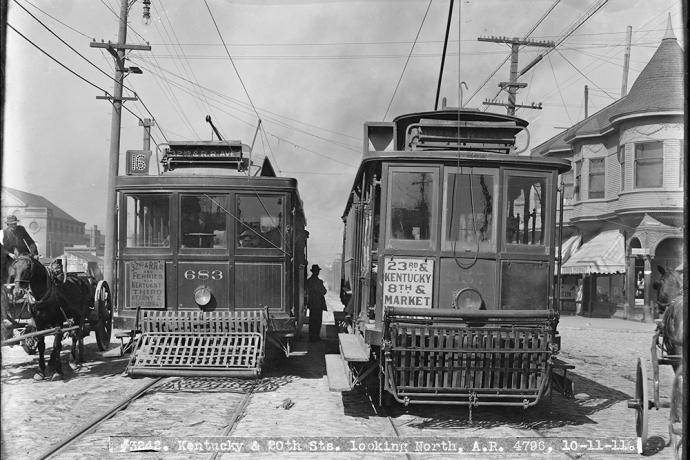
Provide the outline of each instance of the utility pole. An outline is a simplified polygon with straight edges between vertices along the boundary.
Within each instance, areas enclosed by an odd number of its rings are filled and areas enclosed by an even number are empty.
[[[152,119],[146,118],[138,122],[139,126],[144,126],[143,145],[143,150],[150,151],[150,141],[151,137],[150,136],[151,128],[156,123]]]
[[[516,104],[516,98],[517,90],[526,87],[527,83],[519,83],[517,79],[539,61],[542,57],[539,57],[518,73],[518,55],[520,46],[531,46],[552,48],[556,45],[551,41],[538,41],[527,39],[500,37],[490,36],[492,37],[479,37],[478,41],[511,44],[511,60],[509,82],[500,82],[499,87],[508,91],[508,103],[494,100],[485,100],[484,105],[498,105],[507,107],[507,114],[514,117],[516,108],[522,108],[541,109],[541,104],[522,105]]]
[[[135,0],[131,4],[126,0],[121,0],[120,18],[117,43],[105,42],[91,42],[89,47],[106,49],[114,58],[115,62],[114,93],[113,97],[105,96],[97,96],[97,99],[108,99],[112,104],[110,147],[107,175],[106,219],[104,232],[105,236],[104,267],[104,279],[114,290],[115,270],[115,249],[117,242],[116,236],[117,224],[116,220],[117,208],[117,197],[115,189],[115,184],[118,174],[120,147],[121,112],[123,102],[127,100],[137,100],[137,97],[123,97],[123,81],[127,73],[141,73],[140,69],[125,67],[125,50],[143,50],[150,51],[151,47],[147,45],[131,45],[126,44],[128,10]],[[147,13],[146,7],[150,4],[150,0],[144,0],[145,14]]]
[[[587,119],[588,117],[588,85],[585,85],[584,88],[584,118]]]
[[[621,92],[621,98],[627,95],[627,83],[628,77],[631,46],[632,27],[627,25],[626,42],[624,58],[624,62]]]

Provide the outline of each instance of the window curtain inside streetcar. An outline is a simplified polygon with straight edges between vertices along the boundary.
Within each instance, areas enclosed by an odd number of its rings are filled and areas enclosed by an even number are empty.
[[[126,247],[131,248],[158,248],[170,246],[170,197],[166,195],[141,194],[137,195],[128,195],[125,200],[126,216]]]

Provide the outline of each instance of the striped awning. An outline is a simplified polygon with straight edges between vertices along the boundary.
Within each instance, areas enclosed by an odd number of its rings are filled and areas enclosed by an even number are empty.
[[[561,274],[586,274],[597,273],[602,274],[625,273],[625,259],[624,236],[617,230],[611,230],[602,232],[580,247],[563,265],[561,269]]]
[[[580,246],[582,238],[581,235],[573,235],[563,242],[561,249],[561,264],[566,263],[578,249]],[[554,266],[555,274],[559,273],[558,272],[558,258],[558,247],[556,247],[556,265]]]

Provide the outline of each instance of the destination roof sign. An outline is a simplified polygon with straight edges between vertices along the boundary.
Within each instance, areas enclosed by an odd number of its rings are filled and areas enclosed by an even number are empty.
[[[172,157],[176,159],[189,158],[242,158],[244,150],[248,151],[249,148],[240,141],[207,141],[189,142],[171,141],[166,153],[166,157]]]

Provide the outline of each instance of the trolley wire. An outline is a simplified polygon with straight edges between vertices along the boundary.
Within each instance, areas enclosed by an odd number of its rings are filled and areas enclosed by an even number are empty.
[[[24,39],[49,58],[62,67],[86,83],[104,93],[108,96],[112,97],[108,91],[102,88],[81,75],[60,61],[42,48],[26,36],[19,31],[8,22],[7,21],[7,26]]]
[[[412,54],[422,28],[424,24],[428,14],[431,5],[434,0],[429,0],[426,10],[419,27],[413,43],[404,65],[400,76],[394,90],[383,118],[384,122],[385,121],[394,99],[401,82],[404,75]]]
[[[28,14],[43,27],[47,30],[62,43],[75,53],[108,78],[119,84],[119,81],[103,70],[96,64],[73,47],[37,17],[29,11],[20,3],[16,0],[12,0],[16,4]],[[133,93],[149,115],[154,119],[156,118],[151,112],[147,106],[135,90],[123,84],[122,87]],[[137,116],[141,122],[142,119]],[[161,131],[164,137],[166,136]],[[75,29],[71,29],[77,31]]]

